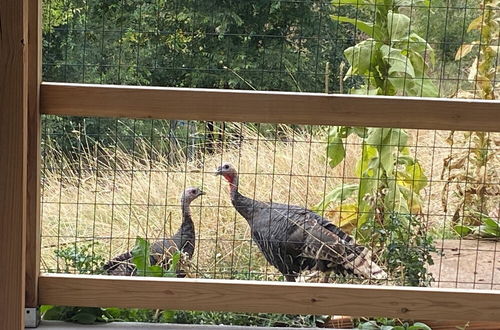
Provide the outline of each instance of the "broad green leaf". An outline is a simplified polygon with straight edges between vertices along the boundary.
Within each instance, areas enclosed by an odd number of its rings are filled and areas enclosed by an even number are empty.
[[[327,148],[327,154],[329,159],[329,163],[330,167],[334,168],[335,167],[345,158],[345,150],[342,139],[339,135],[335,135],[331,140],[329,136],[329,142]]]
[[[415,71],[415,76],[419,79],[425,75],[425,71],[427,70],[427,66],[422,56],[414,51],[409,51],[408,56],[410,60]]]
[[[410,183],[416,193],[419,193],[427,184],[428,180],[424,173],[423,169],[419,163],[417,162],[416,162],[412,165],[410,165],[406,166],[406,172],[409,173],[410,177]]]
[[[61,320],[62,315],[64,308],[63,306],[52,306],[52,308],[47,309],[42,315],[43,319],[46,320]]]
[[[366,144],[363,146],[361,158],[357,163],[356,166],[356,173],[357,177],[362,177],[364,173],[368,171],[370,162],[373,160],[371,159],[377,158],[377,149],[373,146]]]
[[[489,238],[490,237],[500,237],[500,231],[494,228],[492,228],[488,226],[482,226],[484,225],[480,226],[479,227],[481,236],[485,237],[487,236],[483,234],[487,234]]]
[[[42,316],[43,316],[44,313],[53,308],[55,307],[52,305],[42,305],[39,307],[39,311]]]
[[[350,197],[355,192],[359,189],[359,184],[344,184],[337,187],[331,191],[327,194],[322,202],[313,208],[316,211],[323,211],[332,203],[340,203]]]
[[[390,82],[395,89],[396,90],[400,92],[399,94],[403,94],[407,96],[413,96],[413,90],[409,93],[407,92],[408,88],[412,87],[413,85],[410,86],[411,82],[409,81],[408,77],[404,76],[406,77],[388,77],[389,82]],[[404,90],[404,93],[400,93],[403,92]]]
[[[387,139],[387,144],[393,147],[398,147],[398,149],[401,149],[401,147],[406,146],[408,142],[408,134],[405,130],[401,129],[391,129],[390,133],[386,139]]]
[[[392,133],[390,128],[370,128],[368,131],[368,137],[366,141],[367,145],[377,146],[382,144],[388,135],[388,134]]]
[[[429,326],[421,322],[415,322],[412,326],[408,327],[408,330],[433,330]]]
[[[424,78],[416,78],[412,80],[415,85],[415,91],[413,95],[415,96],[426,97],[439,97],[439,90],[430,78],[426,76],[422,77]]]
[[[381,145],[379,149],[379,154],[380,162],[383,168],[386,172],[387,177],[389,178],[393,178],[394,176],[393,172],[394,168],[394,162],[395,162],[392,150],[393,148],[387,145]]]
[[[359,212],[359,217],[357,220],[357,227],[358,229],[362,227],[371,217],[373,217],[374,212],[372,208],[368,203],[363,200],[359,202],[359,208],[358,214]]]
[[[373,24],[359,20],[360,19],[341,16],[331,15],[331,18],[337,21],[342,22],[353,24],[356,28],[368,35],[376,40],[383,40],[384,35],[381,29]]]
[[[178,252],[173,253],[170,260],[170,264],[166,277],[174,277],[176,276],[176,272],[179,268],[179,264],[181,259],[181,252],[177,251]]]
[[[358,194],[358,203],[361,203],[364,199],[366,195],[371,193],[376,187],[377,183],[377,179],[370,177],[365,177],[360,179]]]
[[[409,58],[403,55],[400,49],[393,48],[383,44],[380,48],[383,60],[389,65],[388,73],[405,73],[411,77],[415,77],[415,73],[413,67]]]
[[[413,214],[420,214],[422,211],[423,202],[422,199],[418,193],[415,193],[415,191],[404,186],[400,185],[399,186],[400,190],[406,200],[407,200],[409,209],[412,215]]]
[[[384,205],[387,210],[393,211],[399,213],[406,214],[410,213],[408,205],[408,202],[404,196],[401,192],[399,186],[392,181],[385,196],[384,201]]]
[[[422,54],[425,52],[433,52],[433,50],[427,42],[427,41],[415,33],[412,33],[408,36],[406,36],[394,43],[395,48],[398,48],[410,51],[413,51]]]
[[[472,229],[470,227],[461,225],[456,225],[455,227],[454,225],[454,229],[458,234],[459,236],[464,237],[471,233],[472,231]]]
[[[148,267],[147,274],[146,274],[147,276],[156,277],[162,277],[164,272],[164,270],[161,266],[157,265],[153,265]]]
[[[136,266],[137,276],[147,276],[149,271],[150,263],[150,245],[148,241],[140,237],[136,237],[136,242],[134,247],[131,251],[132,257],[132,263]]]
[[[410,18],[404,14],[394,13],[393,11],[389,11],[387,15],[387,20],[389,36],[391,40],[398,40],[408,35],[409,35]]]
[[[422,60],[430,61],[430,65],[435,65],[435,53],[433,48],[429,45],[425,39],[414,33],[411,33],[410,35],[402,38],[398,41],[394,43],[394,47],[402,50],[407,53],[408,57],[412,53],[419,54],[422,58]]]
[[[355,75],[364,75],[368,72],[372,70],[372,66],[375,57],[378,51],[379,45],[380,44],[372,39],[368,39],[359,43],[354,46],[347,48],[344,52],[345,57],[351,66],[350,71],[348,72],[350,76]],[[346,77],[348,76],[346,73]]]
[[[492,235],[496,236],[500,236],[500,224],[487,215],[481,214],[481,220],[484,225],[485,229],[485,231]]]
[[[357,204],[353,203],[351,204],[341,204],[336,207],[331,211],[327,212],[327,216],[330,220],[333,223],[337,226],[346,229],[351,229],[355,228],[358,216],[358,208]]]

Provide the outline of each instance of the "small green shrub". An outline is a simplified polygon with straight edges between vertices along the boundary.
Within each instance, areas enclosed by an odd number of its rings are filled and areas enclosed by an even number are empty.
[[[427,271],[427,265],[433,265],[433,261],[431,253],[437,251],[434,244],[434,238],[426,233],[421,221],[415,216],[409,215],[393,214],[388,222],[383,226],[376,226],[369,224],[376,228],[379,246],[384,247],[381,257],[389,271],[399,285],[418,286],[429,286],[433,280],[432,274]]]
[[[469,236],[477,238],[484,238],[500,240],[500,221],[494,219],[482,213],[477,212],[476,216],[480,219],[481,224],[476,226],[464,225],[460,224],[454,226],[454,229],[460,237],[464,237]]]
[[[188,324],[221,324],[230,325],[253,326],[282,327],[316,327],[328,320],[329,316],[301,315],[282,314],[262,313],[242,313],[220,312],[209,312],[187,311],[176,311],[172,319],[173,323]]]
[[[42,319],[47,320],[56,320],[84,324],[92,324],[100,322],[110,322],[114,321],[127,322],[168,323],[199,324],[216,324],[239,325],[265,326],[314,327],[325,322],[329,316],[276,314],[266,313],[239,313],[195,311],[184,311],[135,309],[61,306],[43,305],[41,309]],[[82,274],[101,274],[104,258],[94,252],[97,242],[80,246],[76,244],[55,251],[55,255],[62,261],[59,271],[72,272]],[[145,239],[137,237],[135,245],[132,250],[132,262],[136,267],[138,276],[171,277],[175,276],[181,260],[180,252],[173,253],[167,266],[167,272],[161,265],[150,265],[150,243]],[[236,278],[246,279],[249,275],[242,274]]]
[[[356,329],[363,330],[433,330],[428,326],[421,322],[410,323],[410,322],[391,319],[379,318],[375,320],[365,321],[361,322]]]
[[[92,243],[79,245],[77,242],[69,246],[55,250],[54,253],[58,260],[58,265],[57,272],[84,274],[102,274],[105,260],[102,256],[96,254],[95,250],[99,247],[99,243],[95,242]],[[55,270],[49,270],[49,272],[55,272]]]

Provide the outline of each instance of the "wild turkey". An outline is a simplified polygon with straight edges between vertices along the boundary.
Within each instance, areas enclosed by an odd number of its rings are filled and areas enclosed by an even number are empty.
[[[150,257],[150,261],[151,265],[161,264],[164,268],[168,264],[169,258],[175,251],[182,251],[189,259],[193,255],[195,247],[195,231],[194,224],[191,217],[190,207],[190,203],[198,197],[205,194],[202,190],[196,187],[190,187],[185,190],[181,196],[182,216],[182,223],[176,234],[169,238],[159,240],[153,243],[150,248],[151,252]],[[136,275],[136,268],[132,261],[132,252],[128,251],[114,258],[106,263],[103,268],[107,274],[114,275]],[[178,276],[184,276],[179,270]]]
[[[217,170],[216,175],[221,175],[229,182],[231,200],[234,207],[247,221],[251,228],[252,237],[269,263],[275,267],[285,276],[286,280],[294,282],[302,270],[315,270],[325,273],[324,281],[328,281],[329,274],[333,272],[346,275],[351,274],[366,278],[377,279],[384,279],[388,276],[378,265],[371,261],[371,254],[370,250],[355,243],[353,238],[323,217],[307,209],[297,206],[275,203],[267,203],[251,199],[240,194],[238,190],[238,173],[231,164],[224,163]]]

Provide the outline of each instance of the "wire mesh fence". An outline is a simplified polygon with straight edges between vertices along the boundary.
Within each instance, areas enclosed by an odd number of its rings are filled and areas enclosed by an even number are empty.
[[[499,133],[466,132],[220,122],[141,120],[43,116],[42,135],[42,270],[46,272],[196,277],[205,278],[315,281],[497,289],[500,285],[500,262],[497,241],[500,236]],[[334,93],[494,99],[498,97],[498,21],[500,13],[498,2],[492,1],[311,1],[128,1],[52,0],[43,2],[43,77],[45,81]]]
[[[389,1],[345,1],[275,0],[247,2],[225,1],[169,1],[159,0],[135,1],[45,0],[44,5],[44,44],[43,61],[45,80],[88,83],[220,88],[345,93],[476,98],[492,98],[499,83],[496,76],[498,61],[498,4],[494,1],[461,0],[457,1],[435,0]]]
[[[416,285],[451,287],[496,288],[500,285],[496,236],[498,239],[499,181],[497,174],[499,133],[484,133],[493,146],[482,147],[477,135],[454,131],[456,145],[446,144],[451,132],[370,128],[350,129],[351,133],[339,142],[332,138],[338,127],[205,122],[148,121],[86,118],[65,119],[48,115],[44,119],[42,185],[42,271],[56,272],[166,276],[236,279],[281,280],[324,281],[323,271],[335,273],[326,280],[333,282]],[[229,163],[239,174],[238,192],[252,200],[241,209],[231,193],[230,175],[214,176]],[[348,259],[350,253],[359,256],[364,249],[348,250],[351,242],[326,224],[333,224],[352,236],[356,244],[372,252],[367,257],[369,272],[355,270],[365,265],[358,259]],[[296,207],[309,209],[326,219],[324,225],[332,234],[316,230],[308,221],[322,221],[302,211],[296,212]],[[283,258],[294,256],[297,268],[280,268],[280,248]],[[297,267],[312,260],[326,260],[336,266],[323,268],[318,265]],[[189,213],[185,212],[187,199],[180,196],[196,187]],[[299,236],[282,223],[282,218],[306,233]],[[263,215],[258,212],[264,207],[253,200],[265,202],[274,211]],[[266,253],[266,243],[278,242],[279,248]],[[109,264],[110,260],[129,251],[133,254]],[[342,159],[336,158],[339,147],[346,150]],[[378,264],[388,276],[378,277]],[[146,253],[152,257],[149,262],[139,258]],[[179,245],[184,253],[175,260]],[[337,259],[331,250],[347,259]],[[307,257],[302,258],[294,255],[298,251]]]

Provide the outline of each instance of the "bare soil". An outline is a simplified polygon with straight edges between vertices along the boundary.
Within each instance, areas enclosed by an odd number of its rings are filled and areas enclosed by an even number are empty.
[[[500,289],[500,241],[476,240],[444,240],[438,245],[439,253],[433,254],[434,264],[429,267],[436,281],[431,285],[435,287],[448,288],[485,289]]]

